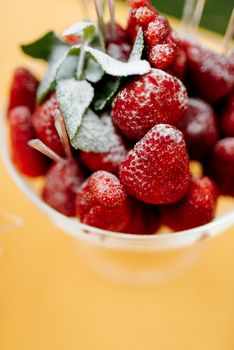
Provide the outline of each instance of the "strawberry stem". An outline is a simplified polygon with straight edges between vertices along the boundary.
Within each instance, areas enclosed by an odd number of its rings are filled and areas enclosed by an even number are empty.
[[[234,33],[234,8],[233,8],[231,16],[227,27],[223,42],[223,52],[226,54],[228,54],[229,49],[232,43],[232,41]]]
[[[61,112],[57,109],[54,114],[55,123],[55,127],[57,131],[64,149],[65,153],[66,154],[68,158],[72,158],[71,146],[70,145],[66,129],[63,117]]]
[[[63,159],[47,146],[40,140],[38,139],[33,139],[28,142],[28,145],[36,150],[50,158],[52,160],[56,162],[63,160]]]

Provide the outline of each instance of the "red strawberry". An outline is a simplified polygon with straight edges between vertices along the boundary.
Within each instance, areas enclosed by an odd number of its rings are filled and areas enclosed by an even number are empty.
[[[127,62],[129,58],[131,51],[131,46],[126,42],[120,44],[112,43],[109,44],[106,49],[107,54],[116,59],[125,62]]]
[[[119,60],[123,61],[127,61],[129,58],[131,51],[131,47],[129,43],[128,33],[118,24],[116,22],[113,29],[110,22],[106,26],[106,52],[111,56]]]
[[[153,10],[146,6],[143,7],[140,7],[136,10],[135,15],[135,17],[137,25],[141,26],[145,26],[149,24],[151,22],[157,19],[157,13]]]
[[[166,206],[162,209],[163,213],[163,223],[175,231],[185,230],[200,226],[208,223],[213,220],[215,212],[217,198],[216,193],[216,189],[214,183],[207,177],[203,177],[199,178],[193,178],[191,182],[190,188],[186,196],[180,201],[174,204]]]
[[[114,144],[108,152],[102,153],[87,152],[81,151],[80,156],[83,163],[92,171],[104,170],[112,173],[117,174],[119,170],[119,166],[127,154],[127,148],[124,141],[122,137],[118,131],[114,126],[110,117],[109,113],[104,113],[101,117],[101,119],[105,125],[109,127],[109,133],[111,134]]]
[[[129,224],[127,228],[126,228],[124,232],[133,234],[144,235],[155,234],[159,228],[161,223],[161,220],[158,207],[154,205],[148,204],[135,200],[133,201],[132,202],[132,213],[133,213]]]
[[[169,24],[166,18],[160,15],[158,15],[154,21],[150,22],[144,31],[144,35],[147,45],[151,46],[151,47],[161,43],[167,38],[171,31],[170,25]]]
[[[188,84],[192,85],[193,88],[197,95],[209,102],[214,103],[220,100],[226,96],[232,91],[234,84],[234,66],[231,62],[230,58],[224,55],[213,52],[207,48],[201,46],[195,43],[187,42],[184,46],[186,49],[187,54],[188,72]]]
[[[110,43],[112,43],[121,44],[127,42],[129,40],[127,31],[123,28],[117,23],[114,23],[114,28],[112,28],[112,24],[110,22],[106,24],[105,39],[107,47]]]
[[[141,139],[154,125],[162,123],[177,125],[187,110],[187,105],[188,99],[186,90],[182,83],[176,78],[160,70],[152,69],[151,71],[143,76],[138,77],[127,83],[117,95],[112,106],[112,115],[114,123],[130,138],[137,140]]]
[[[207,165],[207,172],[210,177],[214,180],[221,194],[226,195],[234,196],[234,137],[228,137],[219,141],[216,145],[211,156],[211,158]]]
[[[222,129],[224,132],[226,136],[234,137],[234,94],[232,94],[229,99],[226,106],[225,105],[225,109],[223,112],[221,121]]]
[[[33,123],[36,131],[37,137],[47,145],[51,149],[60,156],[64,157],[64,150],[60,139],[55,126],[55,115],[56,111],[60,112],[60,108],[55,94],[52,94],[42,105],[38,105],[33,116]]]
[[[47,171],[48,167],[48,162],[46,158],[41,154],[37,151],[31,148],[28,143],[31,139],[35,138],[35,134],[32,123],[32,118],[30,110],[24,106],[20,106],[15,108],[9,113],[10,133],[10,138],[12,151],[12,155],[13,161],[18,170],[24,174],[28,176],[34,177],[42,175]]]
[[[79,165],[75,160],[71,159],[61,159],[61,160],[53,164],[47,174],[45,180],[45,184],[42,195],[44,201],[53,208],[58,211],[65,215],[70,217],[75,216],[76,212],[75,200],[76,196],[76,191],[83,181],[84,180],[83,173]]]
[[[143,139],[139,141],[129,153],[126,159],[120,166],[120,173],[119,171],[120,180],[124,187],[127,193],[144,202],[154,204],[163,204],[174,203],[183,197],[188,189],[190,181],[189,166],[189,161],[183,136],[181,132],[174,127],[163,124],[159,124],[154,127],[147,133]]]
[[[139,0],[139,3],[135,2],[135,4],[133,3],[130,4],[132,7],[129,14],[128,22],[127,27],[127,31],[128,35],[131,40],[132,44],[135,40],[137,35],[138,30],[141,26],[143,24],[147,25],[150,21],[150,19],[154,19],[157,17],[158,13],[152,6],[150,6],[149,2],[145,1],[140,2]],[[142,10],[143,7],[146,10]],[[148,17],[147,15],[148,12]]]
[[[24,68],[19,68],[15,70],[15,71],[11,85],[9,102],[8,111],[10,111],[14,108],[18,106],[24,106],[29,108],[32,113],[36,105],[35,104],[36,94],[38,86],[38,82],[36,78],[34,77],[30,71]]]
[[[187,66],[187,56],[185,50],[184,50],[182,41],[177,37],[175,39],[177,43],[177,55],[175,60],[172,65],[168,67],[167,72],[175,76],[182,81],[186,80],[185,79],[186,72]]]
[[[150,3],[152,3],[148,0],[130,0],[130,6],[137,9],[137,8],[145,6],[150,7]]]
[[[131,214],[131,210],[130,203],[125,192],[123,187],[116,176],[104,171],[99,171],[92,174],[79,189],[76,200],[77,215],[82,223],[97,227],[103,229],[119,232],[124,230],[127,226],[130,220]]]
[[[199,99],[194,98],[190,98],[188,110],[179,123],[178,128],[183,132],[188,149],[190,155],[192,159],[199,160],[205,157],[212,149],[216,143],[218,139],[218,133],[215,116],[213,111],[210,105],[203,101]]]
[[[101,153],[87,152],[83,152],[83,150],[80,154],[82,162],[91,170],[93,171],[104,170],[114,174],[117,174],[119,169],[120,164],[123,160],[127,154],[127,150],[125,146],[122,142],[121,139],[119,144],[111,148],[109,152]]]
[[[177,48],[173,45],[166,43],[162,43],[164,44],[158,44],[154,46],[149,48],[147,52],[147,57],[149,62],[153,68],[161,69],[165,69],[174,63],[176,59],[177,55]]]

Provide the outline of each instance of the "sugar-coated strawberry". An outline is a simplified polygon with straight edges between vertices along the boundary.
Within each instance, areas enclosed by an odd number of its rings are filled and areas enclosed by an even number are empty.
[[[157,16],[156,12],[148,7],[146,6],[142,6],[144,7],[140,7],[136,10],[135,17],[137,25],[142,26],[146,26],[151,22],[155,20],[156,20]]]
[[[128,154],[126,158],[120,166],[120,173],[119,171],[120,180],[128,194],[144,202],[154,204],[164,204],[173,203],[179,200],[185,195],[190,183],[189,160],[183,135],[179,130],[172,126],[164,124],[160,124],[153,127],[135,146]]]
[[[148,15],[149,13],[148,20],[150,16],[153,20],[154,15],[153,14],[157,15],[158,14],[156,10],[148,3],[150,2],[145,2],[140,5],[140,1],[139,4],[135,4],[131,3],[130,2],[131,8],[129,15],[127,26],[127,32],[130,39],[133,44],[135,40],[137,35],[138,30],[142,25],[142,19],[144,22],[144,16],[139,16],[143,14],[144,14],[144,10],[142,13],[142,8],[148,9]],[[149,23],[146,16],[145,21],[146,19],[145,26]],[[146,15],[146,10],[145,12]]]
[[[76,207],[75,202],[76,196],[76,192],[78,188],[84,180],[83,172],[76,160],[70,159],[61,159],[61,160],[53,164],[47,174],[45,178],[45,183],[42,195],[44,201],[53,208],[63,214],[70,217],[75,216],[76,212]]]
[[[153,68],[161,69],[165,69],[174,63],[176,59],[177,55],[177,49],[175,46],[168,43],[161,43],[163,44],[158,44],[152,47],[149,47],[147,51],[147,57],[150,64]]]
[[[217,197],[216,196],[216,189],[214,183],[207,177],[203,177],[199,178],[193,178],[188,192],[186,196],[180,201],[174,204],[164,206],[162,210],[163,214],[163,223],[175,231],[180,231],[189,229],[203,225],[208,223],[213,220],[215,213]]]
[[[120,61],[127,62],[129,58],[131,51],[131,47],[128,42],[124,42],[119,44],[114,43],[110,43],[107,47],[106,49],[106,53],[112,57]]]
[[[79,189],[76,200],[76,205],[77,215],[82,223],[83,223],[103,229],[119,232],[123,231],[127,226],[130,220],[132,214],[130,202],[123,187],[116,176],[105,171],[99,171],[92,174]]]
[[[137,8],[147,6],[145,7],[150,7],[151,3],[149,0],[130,0],[130,6],[137,9]]]
[[[207,156],[212,149],[215,145],[218,139],[218,133],[215,115],[211,106],[205,102],[199,99],[195,98],[190,98],[189,100],[188,109],[186,113],[182,118],[178,126],[179,129],[183,132],[188,150],[191,158],[196,160],[200,160]]]
[[[221,123],[222,129],[225,135],[227,136],[234,137],[234,94],[232,94],[229,98],[222,115],[221,119]]]
[[[211,103],[214,103],[220,100],[229,94],[230,94],[234,86],[234,66],[231,62],[230,58],[227,56],[213,52],[207,48],[199,45],[195,43],[190,42],[183,45],[186,49],[187,56],[188,72],[188,85],[192,85],[193,89],[198,96],[202,98]]]
[[[60,156],[64,156],[64,152],[63,147],[55,126],[55,114],[57,111],[61,113],[57,98],[55,94],[53,94],[41,105],[37,106],[33,116],[33,121],[34,127],[36,131],[37,137],[47,145],[51,149]]]
[[[206,169],[207,173],[215,182],[221,194],[226,195],[234,196],[234,137],[228,137],[219,141],[216,145],[211,156],[211,158],[207,165]]]
[[[184,48],[183,47],[183,42],[177,37],[176,39],[174,36],[174,40],[176,40],[177,46],[177,55],[175,60],[172,64],[172,65],[168,67],[167,72],[175,76],[179,79],[184,82],[186,76],[187,62],[187,56]]]
[[[127,61],[129,58],[131,51],[131,46],[129,43],[128,32],[119,25],[120,24],[114,23],[113,29],[111,23],[107,23],[106,28],[106,35],[105,39],[106,43],[106,52],[111,56],[119,60],[123,61]]]
[[[19,171],[28,176],[35,177],[45,174],[48,168],[48,162],[47,158],[29,146],[28,143],[31,139],[35,138],[35,134],[32,123],[32,118],[30,110],[24,106],[18,106],[11,110],[9,114],[10,132],[10,138],[12,155],[12,159],[15,165]]]
[[[166,124],[177,125],[187,110],[188,99],[186,90],[182,83],[176,78],[160,70],[152,69],[149,73],[129,81],[117,95],[112,106],[112,115],[114,123],[130,138],[137,140],[141,139],[151,128],[157,124],[165,123]]]
[[[118,174],[120,164],[123,160],[127,154],[127,146],[125,141],[121,135],[119,131],[113,124],[112,120],[109,113],[103,113],[100,117],[104,125],[107,126],[112,139],[112,146],[108,152],[100,153],[80,151],[80,157],[82,161],[87,167],[89,169],[94,172],[94,171],[103,170],[107,171],[111,173]]]
[[[24,106],[28,107],[31,112],[33,112],[35,105],[36,94],[38,86],[38,82],[37,80],[28,69],[23,68],[19,68],[15,70],[13,78],[10,89],[10,93],[8,111],[9,111],[18,106]]]
[[[144,203],[136,200],[132,200],[132,216],[129,224],[125,230],[124,232],[127,233],[141,235],[146,235],[155,234],[159,228],[161,223],[161,219],[160,212],[157,206],[149,204]]]
[[[111,43],[121,44],[129,41],[128,34],[126,30],[120,25],[118,23],[114,23],[113,28],[111,22],[110,22],[106,24],[105,31],[105,41],[107,46]]]
[[[154,21],[150,22],[144,31],[144,37],[147,44],[148,45],[152,47],[158,44],[161,44],[167,37],[170,34],[171,30],[170,26],[166,18],[160,15],[158,15]]]

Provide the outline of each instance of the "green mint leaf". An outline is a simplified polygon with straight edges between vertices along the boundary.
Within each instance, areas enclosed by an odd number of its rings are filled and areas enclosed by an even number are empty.
[[[138,31],[137,36],[132,49],[129,59],[129,61],[134,61],[139,60],[141,59],[144,48],[144,37],[142,28],[140,27]]]
[[[48,61],[55,47],[59,45],[65,45],[56,35],[54,32],[50,31],[40,38],[32,43],[21,45],[21,50],[26,54],[34,58],[42,59]]]
[[[149,63],[145,60],[137,60],[126,62],[122,62],[115,59],[101,51],[95,49],[91,47],[87,46],[86,48],[86,52],[90,53],[90,54],[100,65],[104,71],[108,74],[112,76],[122,77],[123,76],[138,75],[142,75],[147,73],[151,70]]]
[[[96,31],[96,26],[93,24],[89,22],[79,22],[81,23],[76,23],[72,25],[67,29],[63,32],[63,36],[66,37],[72,35],[74,35],[78,37],[82,37],[84,40],[84,41],[88,42],[88,43],[92,41],[95,35]]]
[[[39,86],[37,93],[37,102],[41,102],[47,95],[50,92],[55,88],[56,82],[62,79],[66,79],[74,77],[76,73],[78,58],[77,56],[79,51],[79,47],[73,47],[69,49],[66,45],[59,45],[61,46],[56,46],[50,58],[49,63],[48,69],[44,77]]]
[[[78,81],[74,79],[65,79],[67,80],[62,80],[57,83],[56,91],[58,100],[61,110],[63,114],[65,123],[69,138],[73,145],[73,139],[79,129],[81,125],[84,114],[87,109],[91,103],[93,99],[94,95],[94,90],[92,86],[86,80]]]
[[[113,99],[117,92],[119,88],[121,83],[121,79],[119,78],[118,78],[114,80],[113,78],[110,80],[105,81],[97,91],[94,100],[94,109],[97,111],[101,111],[112,103]]]
[[[102,78],[104,74],[104,72],[100,65],[91,57],[87,57],[86,60],[85,64],[84,73],[85,79],[86,79],[92,83],[96,83],[100,81]]]
[[[83,118],[82,123],[74,138],[72,140],[72,144],[75,149],[79,149],[83,151],[90,152],[100,153],[109,151],[111,147],[115,146],[118,141],[116,138],[116,134],[113,130],[114,127],[110,116],[105,116],[101,118],[97,115],[90,109],[88,109],[85,114]]]

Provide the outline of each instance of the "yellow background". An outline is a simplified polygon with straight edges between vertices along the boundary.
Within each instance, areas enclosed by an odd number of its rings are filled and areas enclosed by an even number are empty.
[[[112,284],[96,276],[83,265],[79,258],[75,242],[72,238],[59,231],[23,196],[9,177],[1,162],[0,165],[0,208],[15,212],[24,218],[24,226],[20,229],[0,235],[0,244],[4,250],[0,258],[0,350],[7,350],[138,350],[174,349],[183,350],[234,350],[234,229],[230,230],[213,241],[209,251],[194,269],[179,279],[167,285],[139,289]],[[30,40],[51,28],[60,30],[80,17],[80,12],[76,0],[0,0],[0,85],[1,101],[5,99],[7,88],[13,67],[26,62],[17,49],[18,43]],[[29,65],[36,68],[35,62]]]

